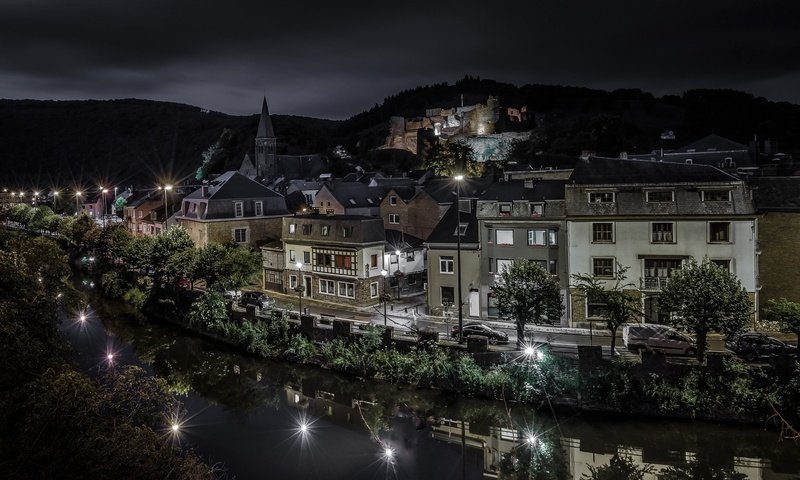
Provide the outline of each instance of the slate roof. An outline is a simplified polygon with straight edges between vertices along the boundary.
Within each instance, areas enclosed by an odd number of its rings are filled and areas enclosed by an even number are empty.
[[[448,245],[455,245],[457,242],[456,234],[457,218],[458,212],[455,206],[451,205],[437,225],[431,233],[426,242],[427,244]],[[467,228],[461,239],[462,248],[464,244],[478,244],[478,223],[475,211],[474,204],[470,213],[465,212],[461,212],[461,224],[467,223]]]
[[[793,177],[756,177],[753,182],[754,190],[754,202],[758,211],[789,211],[800,212],[800,176]]]
[[[437,178],[429,180],[425,185],[424,189],[437,203],[444,204],[455,202],[455,181],[450,178]],[[489,185],[493,182],[494,179],[487,177],[481,178],[464,178],[460,194],[462,198],[480,198]]]
[[[689,151],[700,152],[727,151],[748,151],[748,146],[739,143],[724,137],[714,134],[710,134],[686,146],[676,149],[677,152],[691,152]]]
[[[392,252],[399,250],[417,249],[422,248],[424,241],[418,237],[393,229],[385,229],[386,245],[386,252]]]
[[[262,108],[256,138],[275,138],[275,136],[267,104],[266,97],[263,97]]]
[[[411,186],[399,186],[390,188],[386,193],[386,197],[393,193],[406,202],[410,201],[417,193],[417,187]]]
[[[151,190],[144,190],[133,194],[126,202],[125,207],[131,207],[135,208],[140,206],[146,202],[151,201],[160,201],[159,195],[155,193]]]
[[[525,180],[511,180],[513,181],[499,182],[495,183],[489,186],[481,196],[479,200],[490,200],[505,201],[524,200],[536,202],[540,202],[548,200],[563,200],[565,196],[564,188],[567,182],[566,180],[546,180],[534,181],[532,187],[528,188],[525,187]]]
[[[406,177],[388,178],[378,178],[376,177],[369,183],[374,186],[379,186],[387,188],[395,187],[408,186],[413,186],[417,184],[415,180]]]
[[[245,198],[257,198],[280,197],[281,195],[254,180],[249,179],[237,171],[228,171],[211,180],[208,182],[209,194],[206,199],[221,200]],[[186,198],[191,199],[199,199],[204,198],[202,194],[202,188],[190,193]]]
[[[328,184],[322,187],[328,189],[344,208],[359,207],[378,207],[385,194],[385,189],[381,187],[371,187],[359,182],[346,182],[345,181]]]
[[[607,184],[647,184],[670,183],[724,182],[739,181],[734,177],[712,166],[704,165],[689,165],[680,163],[658,162],[646,160],[591,157],[587,160],[582,160],[577,163],[569,180],[573,184],[602,185]]]
[[[753,166],[754,162],[747,146],[715,134],[711,134],[688,145],[673,150],[659,151],[654,151],[648,154],[640,154],[629,156],[633,159],[669,162],[674,163],[685,163],[690,159],[692,164],[710,165],[721,168],[728,157],[736,164],[732,168]]]

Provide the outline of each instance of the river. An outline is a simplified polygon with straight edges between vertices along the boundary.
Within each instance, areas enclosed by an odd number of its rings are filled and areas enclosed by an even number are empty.
[[[615,452],[639,466],[651,465],[644,479],[662,478],[661,471],[670,468],[690,476],[668,478],[708,478],[717,471],[735,476],[713,478],[797,479],[800,471],[800,445],[779,441],[778,432],[750,426],[562,414],[550,415],[548,411],[490,401],[460,398],[454,395],[375,382],[361,382],[321,369],[259,359],[169,325],[133,314],[124,305],[92,296],[92,306],[83,322],[67,317],[62,326],[77,352],[79,365],[90,373],[116,366],[136,364],[164,380],[185,408],[177,436],[171,440],[224,467],[230,476],[240,479],[430,479],[536,478],[537,469],[553,469],[558,478],[578,479],[592,468],[607,465]]]

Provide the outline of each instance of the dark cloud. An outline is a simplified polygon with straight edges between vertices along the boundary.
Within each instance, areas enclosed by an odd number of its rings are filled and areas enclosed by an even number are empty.
[[[467,74],[516,83],[568,84],[602,88],[641,88],[658,94],[675,93],[694,87],[739,88],[773,99],[800,102],[800,38],[796,26],[800,16],[800,2],[744,0],[557,1],[553,0],[458,2],[371,1],[325,2],[254,1],[204,2],[181,0],[100,1],[12,0],[0,3],[0,95],[10,98],[102,98],[139,97],[184,102],[239,115],[257,111],[259,97],[266,92],[274,112],[342,118],[368,107],[400,89],[427,83],[455,80]]]

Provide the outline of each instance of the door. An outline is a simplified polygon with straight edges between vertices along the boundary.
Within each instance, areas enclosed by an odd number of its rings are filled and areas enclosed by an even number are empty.
[[[659,323],[658,306],[658,296],[650,296],[644,297],[644,311],[645,323]]]
[[[310,276],[305,276],[303,277],[304,281],[304,290],[303,295],[309,297],[311,297],[312,287],[312,283],[311,285],[312,280]]]
[[[469,295],[469,316],[474,317],[480,317],[479,304],[479,292],[476,290],[470,290]]]

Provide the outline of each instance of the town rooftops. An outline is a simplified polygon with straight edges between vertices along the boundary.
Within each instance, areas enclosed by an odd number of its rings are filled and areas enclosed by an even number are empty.
[[[436,178],[428,181],[425,185],[424,189],[437,203],[444,204],[455,202],[456,181],[451,178]],[[485,190],[494,180],[488,177],[480,178],[465,178],[461,186],[460,195],[463,198],[480,198]]]
[[[440,221],[427,239],[426,244],[430,245],[454,247],[457,243],[456,231],[458,219],[458,210],[455,205],[451,205]],[[478,243],[478,223],[473,205],[470,213],[464,212],[460,212],[460,224],[466,225],[466,229],[463,233],[461,239],[462,246],[471,244],[474,245]]]
[[[228,171],[209,181],[207,186],[194,191],[185,198],[190,199],[200,199],[205,198],[211,200],[221,200],[251,198],[257,198],[280,197],[281,195],[256,181],[248,178],[237,171]]]
[[[649,160],[591,157],[577,163],[570,178],[571,184],[596,185],[687,183],[739,182],[737,178],[720,170],[713,166],[653,161]]]
[[[346,182],[342,181],[329,184],[325,184],[320,190],[327,189],[340,204],[345,208],[368,207],[375,207],[379,206],[386,190],[381,187],[371,187],[359,182]]]
[[[422,248],[424,241],[418,237],[393,229],[385,229],[386,245],[386,251],[391,252],[417,249]]]
[[[524,200],[536,202],[551,200],[563,200],[565,197],[564,187],[568,181],[563,180],[511,180],[513,181],[498,182],[490,185],[478,200],[494,200],[508,202],[506,201]]]
[[[385,238],[383,220],[378,217],[351,215],[334,215],[310,214],[283,218],[282,239],[287,243],[309,243],[315,245],[321,245],[330,243],[345,244],[362,244],[384,242]]]

